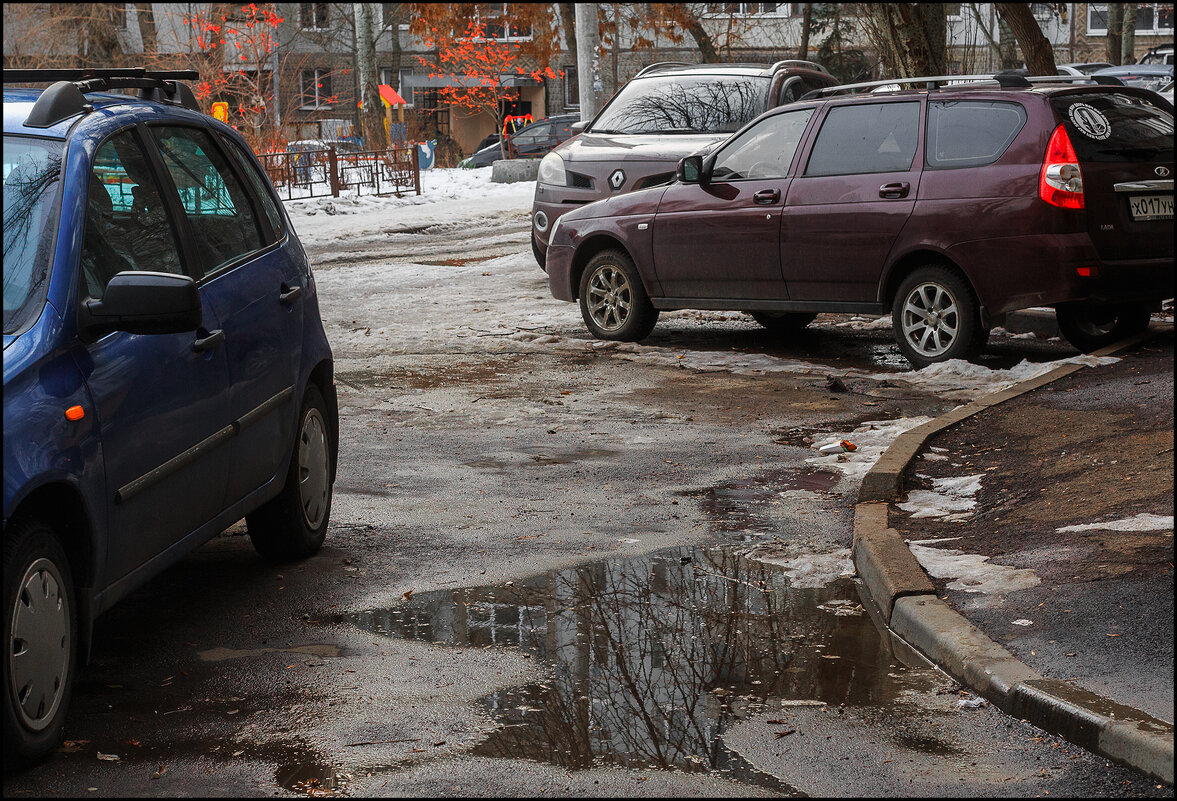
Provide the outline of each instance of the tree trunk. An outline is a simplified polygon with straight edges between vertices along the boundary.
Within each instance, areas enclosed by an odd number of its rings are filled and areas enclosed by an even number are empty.
[[[869,17],[872,42],[878,49],[886,69],[891,77],[916,77],[942,75],[947,72],[947,24],[946,3],[869,3],[863,4]]]
[[[135,5],[140,33],[143,45],[143,55],[146,60],[153,61],[157,53],[157,37],[152,3],[136,3]]]
[[[1001,18],[1007,21],[1020,47],[1030,75],[1051,76],[1058,74],[1052,47],[1035,19],[1029,3],[996,3],[995,5]]]
[[[1123,12],[1121,40],[1121,64],[1136,64],[1135,51],[1135,31],[1138,6],[1136,3],[1125,3]]]
[[[1122,61],[1122,43],[1121,39],[1122,33],[1123,3],[1108,3],[1107,8],[1107,20],[1106,51],[1107,61],[1114,65],[1120,65]]]
[[[362,103],[361,116],[365,148],[370,150],[383,149],[387,146],[387,138],[383,126],[384,116],[381,102],[376,87],[379,77],[376,73],[375,46],[371,3],[355,3],[354,7],[356,30],[356,69],[359,88],[359,98]]]
[[[1007,19],[999,16],[997,22],[999,45],[999,70],[1015,69],[1018,65],[1018,50],[1016,37]]]
[[[813,12],[812,3],[805,3],[803,6],[801,32],[801,39],[798,51],[797,58],[803,60],[808,60],[809,43],[811,33]]]
[[[564,32],[566,43],[566,48],[569,53],[575,55],[577,51],[575,20],[575,3],[558,3],[558,8],[562,27]]]

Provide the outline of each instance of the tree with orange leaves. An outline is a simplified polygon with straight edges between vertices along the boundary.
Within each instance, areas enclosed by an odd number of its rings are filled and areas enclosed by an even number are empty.
[[[422,38],[426,47],[437,52],[436,60],[418,56],[418,60],[428,72],[430,78],[444,77],[452,81],[438,90],[439,97],[449,105],[475,113],[487,113],[495,119],[496,131],[503,131],[506,103],[518,98],[518,90],[512,85],[515,77],[529,77],[538,81],[546,77],[553,79],[563,76],[549,67],[528,69],[520,65],[520,43],[487,38],[485,23],[476,17],[469,20],[465,31],[460,33],[443,29],[429,29]],[[506,139],[500,141],[501,154],[506,157]]]
[[[241,123],[242,132],[255,148],[272,145],[281,138],[278,128],[272,70],[277,66],[275,54],[280,52],[279,27],[284,20],[277,12],[274,3],[259,4],[250,3],[239,7],[223,7],[207,12],[198,11],[183,19],[191,31],[194,48],[200,57],[198,71],[201,77],[193,87],[197,100],[206,105],[218,100],[229,101],[231,114]]]

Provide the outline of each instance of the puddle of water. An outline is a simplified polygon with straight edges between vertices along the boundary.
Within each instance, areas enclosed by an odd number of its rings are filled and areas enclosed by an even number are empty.
[[[791,490],[802,490],[814,492],[829,492],[841,478],[841,473],[817,468],[805,468],[800,470],[784,470],[764,471],[751,478],[742,479],[701,490],[684,490],[676,494],[698,498],[701,509],[708,518],[713,532],[749,532],[759,534],[781,533],[775,515],[769,507],[780,501],[780,493]]]
[[[202,661],[211,662],[216,662],[271,653],[288,653],[333,658],[342,656],[343,650],[340,646],[331,644],[310,644],[284,648],[231,649],[223,647],[217,647],[198,652],[198,656]]]
[[[923,681],[926,671],[910,671],[895,661],[867,614],[831,614],[830,608],[851,610],[860,603],[854,584],[846,578],[817,589],[792,588],[780,570],[746,559],[733,548],[674,548],[635,558],[611,560],[501,585],[415,594],[407,603],[332,618],[382,635],[457,646],[518,648],[552,664],[551,679],[496,692],[480,702],[502,726],[473,750],[479,755],[540,760],[574,770],[604,765],[706,772],[788,793],[794,789],[757,770],[723,744],[723,733],[733,721],[800,701],[833,704],[886,704]]]

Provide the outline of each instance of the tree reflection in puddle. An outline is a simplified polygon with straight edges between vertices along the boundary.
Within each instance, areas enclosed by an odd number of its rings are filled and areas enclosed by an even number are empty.
[[[733,779],[788,792],[792,789],[754,768],[723,745],[722,734],[731,722],[765,710],[782,710],[782,699],[853,705],[884,704],[902,694],[923,671],[910,671],[894,661],[888,646],[860,606],[855,584],[846,578],[819,589],[792,589],[778,568],[745,559],[732,547],[669,549],[642,557],[611,560],[502,585],[421,593],[391,608],[354,614],[343,618],[365,629],[390,636],[475,647],[518,647],[555,665],[550,680],[496,692],[481,701],[502,725],[473,752],[485,756],[538,759],[570,769],[607,765],[714,772]]]

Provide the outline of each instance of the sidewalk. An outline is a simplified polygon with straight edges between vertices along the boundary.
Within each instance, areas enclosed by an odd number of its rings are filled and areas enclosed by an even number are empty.
[[[854,563],[892,630],[1000,708],[1150,775],[1173,782],[1173,327],[1154,325],[1153,338],[1115,353],[1121,361],[1104,367],[1067,370],[961,408],[896,441],[867,477],[856,513]]]
[[[1172,723],[1174,716],[1173,685],[1173,337],[1170,333],[1125,353],[1117,364],[1084,369],[970,418],[931,438],[903,475],[909,501],[892,505],[890,524],[899,531],[932,579],[938,596],[1027,665],[1047,677],[1067,681]]]

